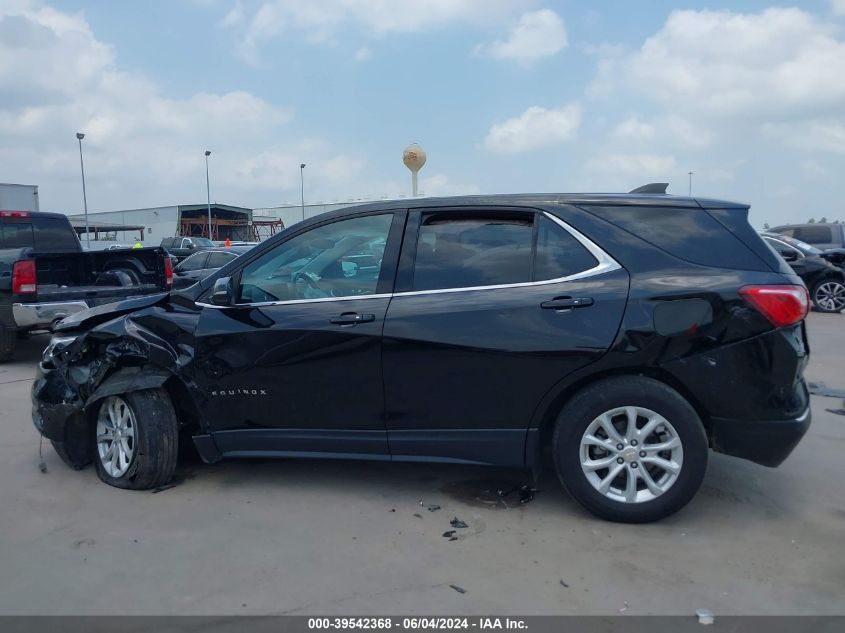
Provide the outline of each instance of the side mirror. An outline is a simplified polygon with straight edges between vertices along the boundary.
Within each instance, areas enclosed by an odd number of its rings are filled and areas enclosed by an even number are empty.
[[[187,244],[187,248],[190,250],[193,250],[195,247],[195,245],[191,242]]]
[[[212,304],[222,306],[230,306],[234,304],[234,290],[231,277],[222,277],[215,280],[211,297]]]

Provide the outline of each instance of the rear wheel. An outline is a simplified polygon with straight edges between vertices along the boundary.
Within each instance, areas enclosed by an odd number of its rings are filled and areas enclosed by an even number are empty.
[[[94,460],[98,475],[102,481],[115,487],[133,489],[148,489],[166,484],[171,478],[176,466],[178,451],[178,427],[175,412],[167,392],[161,389],[153,389],[106,397],[101,401],[94,426]]]
[[[812,300],[815,308],[821,312],[832,313],[837,313],[845,309],[845,282],[835,279],[823,279],[814,286],[812,293]]]
[[[700,486],[706,469],[708,444],[702,423],[694,408],[679,394],[663,383],[649,378],[631,376],[603,380],[582,390],[571,399],[560,413],[553,438],[555,461],[560,480],[573,497],[591,512],[607,520],[635,523],[655,521],[677,512],[689,502]]]

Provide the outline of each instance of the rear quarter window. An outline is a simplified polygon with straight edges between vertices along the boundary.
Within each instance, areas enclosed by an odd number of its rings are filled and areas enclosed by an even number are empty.
[[[663,207],[631,206],[606,207],[601,206],[583,206],[584,210],[612,223],[679,259],[704,266],[750,270],[765,270],[764,262],[720,223],[703,209]]]
[[[5,248],[19,248],[32,247],[34,243],[32,224],[28,222],[4,222],[0,227],[0,247]]]

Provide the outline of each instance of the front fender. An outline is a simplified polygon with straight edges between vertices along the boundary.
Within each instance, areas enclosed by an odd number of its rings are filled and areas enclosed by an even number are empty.
[[[141,367],[125,367],[115,372],[100,384],[84,403],[84,408],[88,409],[91,405],[108,396],[162,387],[166,381],[172,377],[172,373],[162,368],[151,366],[143,366]]]

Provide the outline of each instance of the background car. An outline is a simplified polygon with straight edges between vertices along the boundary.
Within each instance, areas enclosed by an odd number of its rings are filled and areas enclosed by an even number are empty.
[[[821,312],[837,313],[845,308],[845,272],[830,261],[826,253],[815,247],[785,235],[770,232],[762,234],[763,240],[776,251],[804,281],[809,290],[814,307]]]
[[[202,237],[189,237],[177,236],[172,238],[164,238],[161,243],[161,247],[171,255],[176,257],[179,261],[201,250],[213,249],[218,247],[210,240]]]
[[[210,249],[200,251],[182,260],[174,269],[173,285],[174,289],[185,288],[203,279],[236,258],[240,255],[250,250],[253,246],[233,246],[228,248]]]
[[[770,229],[771,233],[779,234],[794,238],[822,250],[839,249],[845,248],[845,224],[833,223],[805,223],[781,226]]]

